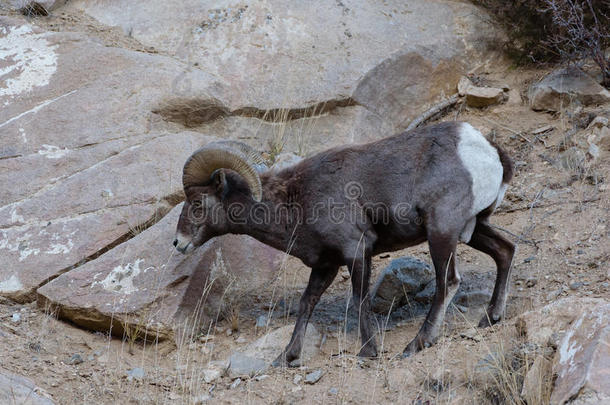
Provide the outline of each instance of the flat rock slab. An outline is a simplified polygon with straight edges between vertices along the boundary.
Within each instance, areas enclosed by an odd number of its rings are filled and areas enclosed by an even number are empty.
[[[20,302],[29,301],[35,298],[35,289],[49,280],[78,265],[101,250],[131,236],[142,224],[164,215],[171,206],[171,199],[180,193],[181,185],[175,174],[180,172],[181,164],[197,146],[207,143],[211,138],[195,133],[183,133],[174,135],[160,136],[140,146],[132,147],[69,177],[49,188],[42,190],[31,197],[0,208],[0,253],[3,258],[3,265],[0,269],[0,294]]]
[[[54,308],[60,317],[92,330],[111,331],[114,335],[122,336],[126,328],[129,333],[137,333],[146,339],[173,338],[178,344],[191,339],[202,329],[206,329],[210,323],[226,315],[227,305],[239,306],[247,302],[251,306],[272,287],[280,265],[282,253],[264,245],[247,236],[228,235],[213,239],[188,255],[179,254],[172,245],[181,208],[179,204],[158,223],[94,260],[64,274],[38,289],[38,305]]]
[[[370,1],[354,3],[346,2],[272,0],[263,3],[248,1],[221,3],[214,1],[183,0],[178,3],[169,3],[162,0],[125,2],[118,0],[93,1],[77,0],[68,3],[66,7],[82,10],[104,24],[121,28],[143,44],[186,61],[230,84],[232,89],[227,106],[230,111],[247,106],[262,109],[285,107],[293,109],[316,105],[328,105],[349,99],[353,95],[357,102],[388,119],[401,121],[417,114],[415,106],[428,102],[453,88],[461,75],[481,61],[485,40],[495,31],[483,12],[474,6],[461,2],[413,0],[408,2],[393,0],[382,4]],[[397,51],[402,54],[396,58],[392,57]]]
[[[567,108],[572,103],[577,102],[584,105],[601,104],[610,102],[610,92],[581,70],[575,67],[570,67],[554,71],[537,83],[533,84],[529,89],[528,94],[531,108],[535,110],[552,111],[559,111],[563,108]]]
[[[42,395],[43,391],[39,388],[28,378],[13,374],[0,369],[0,403],[5,404],[39,405],[54,405],[53,401]]]
[[[0,294],[21,302],[33,300],[37,287],[128,237],[133,230],[165,213],[176,202],[166,202],[181,192],[180,175],[182,165],[191,152],[214,138],[187,131],[172,134],[154,127],[152,110],[163,94],[171,93],[173,79],[184,73],[185,65],[168,57],[107,47],[81,34],[42,32],[22,20],[0,17],[0,51],[4,84],[0,91],[0,190],[0,253],[3,265],[0,269]],[[205,97],[205,88],[216,82],[202,71],[189,76],[192,90]]]

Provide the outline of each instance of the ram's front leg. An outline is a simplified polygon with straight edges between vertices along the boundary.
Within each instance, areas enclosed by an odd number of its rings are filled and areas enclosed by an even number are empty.
[[[325,267],[318,267],[312,268],[308,284],[302,296],[300,301],[297,319],[293,333],[290,342],[282,353],[276,358],[272,364],[275,367],[288,365],[294,360],[300,358],[301,354],[303,340],[310,317],[321,296],[330,285],[334,279],[338,271],[338,266],[329,266]]]
[[[368,254],[348,260],[348,267],[350,271],[353,291],[353,301],[358,313],[358,318],[361,341],[361,347],[358,355],[361,357],[377,357],[377,349],[372,326],[371,303],[369,288],[371,269],[371,258]]]

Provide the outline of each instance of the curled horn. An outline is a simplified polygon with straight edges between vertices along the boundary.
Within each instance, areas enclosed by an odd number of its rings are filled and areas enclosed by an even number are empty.
[[[233,170],[241,175],[245,180],[251,189],[253,198],[257,201],[260,201],[262,197],[262,189],[259,172],[265,171],[266,167],[260,155],[247,145],[236,141],[219,141],[210,143],[194,152],[187,160],[184,166],[183,173],[183,184],[184,188],[195,185],[200,185],[210,180],[212,174],[215,170],[223,168]]]

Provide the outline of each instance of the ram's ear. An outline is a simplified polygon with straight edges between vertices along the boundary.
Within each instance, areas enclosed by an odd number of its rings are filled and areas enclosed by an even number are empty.
[[[217,169],[212,173],[211,178],[211,183],[214,188],[216,192],[216,195],[222,199],[226,194],[228,190],[228,186],[224,169]]]

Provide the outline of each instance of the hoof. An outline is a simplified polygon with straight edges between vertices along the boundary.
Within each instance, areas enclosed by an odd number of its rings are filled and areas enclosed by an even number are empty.
[[[299,367],[301,364],[299,359],[295,357],[288,356],[284,353],[281,353],[271,364],[271,366],[277,368],[279,367],[284,368],[288,367],[291,368],[295,367]]]
[[[416,338],[407,345],[403,352],[402,357],[405,358],[409,357],[425,348],[427,348],[433,345],[433,342]]]
[[[493,314],[488,316],[486,313],[481,319],[479,322],[478,327],[481,328],[485,328],[493,325],[501,321],[502,320],[502,316],[494,315]]]
[[[276,358],[271,364],[271,366],[277,368],[282,367],[288,367],[289,364],[288,363],[284,354],[282,354]]]

